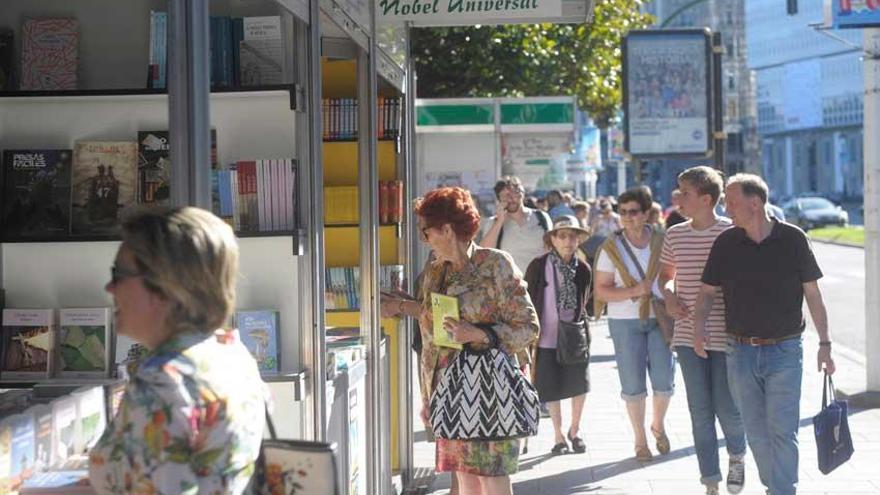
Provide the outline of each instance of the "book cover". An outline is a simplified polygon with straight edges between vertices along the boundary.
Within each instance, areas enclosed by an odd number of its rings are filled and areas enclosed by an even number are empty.
[[[21,495],[49,495],[53,494],[80,495],[94,494],[90,484],[88,469],[81,469],[77,470],[57,470],[38,473],[25,481],[20,492]]]
[[[50,376],[50,356],[53,343],[53,334],[55,322],[53,309],[4,309],[2,315],[2,344],[3,353],[1,377],[5,379],[29,379],[46,378]]]
[[[70,231],[70,197],[71,163],[72,151],[68,149],[28,150],[5,150],[3,154],[3,198],[2,213],[5,238],[25,239],[35,237],[66,236]]]
[[[22,27],[22,47],[21,64],[22,68],[20,90],[73,90],[77,88],[78,43],[78,31],[79,25],[77,19],[45,19],[26,19]]]
[[[72,397],[76,399],[77,405],[77,414],[79,421],[80,431],[75,446],[77,454],[86,453],[97,443],[106,426],[106,407],[104,386],[96,386],[84,387],[73,393]]]
[[[51,466],[60,466],[70,457],[76,453],[76,446],[78,442],[80,428],[77,413],[77,398],[70,396],[64,396],[52,402],[52,450],[50,460]]]
[[[148,205],[170,205],[170,152],[168,131],[139,131],[137,136],[138,146],[138,203]]]
[[[58,376],[84,378],[105,377],[109,376],[111,368],[111,308],[64,308],[58,311],[60,324],[57,341],[57,354],[56,369]]]
[[[284,84],[284,50],[280,16],[268,16],[264,17],[244,17],[243,22],[243,38],[239,45],[240,80],[242,86],[254,86],[278,84]]]
[[[458,320],[459,318],[459,311],[458,298],[433,292],[430,294],[432,309],[434,345],[458,349],[462,349],[462,344],[455,342],[452,337],[451,333],[445,330],[442,324],[445,318],[449,317]]]
[[[72,174],[72,233],[77,235],[88,234],[114,234],[118,232],[118,222],[121,211],[126,207],[136,203],[138,152],[138,143],[117,141],[80,141],[75,144]]]
[[[34,417],[26,412],[9,418],[11,440],[9,477],[12,491],[18,490],[25,479],[34,473],[35,437]]]
[[[44,404],[38,404],[29,408],[27,412],[33,416],[34,420],[35,435],[34,446],[35,453],[34,458],[34,471],[39,472],[49,469],[51,465],[52,439],[52,423],[53,419],[51,406]]]
[[[8,29],[0,29],[0,91],[10,91],[14,89],[14,34],[12,30]]]
[[[236,313],[236,319],[241,340],[254,357],[261,372],[275,373],[279,371],[278,335],[279,316],[277,311],[267,310],[254,310],[252,311],[240,311]]]

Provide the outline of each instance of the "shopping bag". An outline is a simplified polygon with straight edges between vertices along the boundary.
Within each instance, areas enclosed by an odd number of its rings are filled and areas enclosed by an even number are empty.
[[[842,464],[849,460],[854,451],[847,418],[847,402],[843,400],[835,400],[832,378],[829,374],[825,373],[822,398],[822,409],[813,419],[814,431],[818,453],[818,468],[824,474],[828,474]]]
[[[263,439],[253,481],[253,493],[261,495],[292,494],[307,494],[336,495],[340,493],[338,489],[335,452],[337,445],[318,442],[278,439],[270,416],[267,410],[266,421],[271,438]]]

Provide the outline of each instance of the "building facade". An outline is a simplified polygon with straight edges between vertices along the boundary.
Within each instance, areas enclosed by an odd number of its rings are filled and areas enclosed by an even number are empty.
[[[763,173],[776,199],[814,192],[846,204],[861,204],[863,191],[863,172],[862,133],[864,80],[860,46],[862,37],[861,30],[833,30],[833,35],[843,40],[832,39],[809,25],[823,21],[822,2],[799,1],[797,13],[787,15],[785,3],[774,0],[750,0],[746,7],[746,39],[749,47],[748,66],[755,72],[757,85],[758,131],[761,140]]]

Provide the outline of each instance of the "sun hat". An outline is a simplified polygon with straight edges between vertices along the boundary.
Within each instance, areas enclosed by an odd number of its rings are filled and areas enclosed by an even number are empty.
[[[576,231],[580,238],[579,243],[584,241],[589,235],[589,231],[583,228],[577,218],[572,215],[561,215],[553,220],[553,227],[545,233],[544,240],[547,244],[551,235],[558,231],[567,229]]]

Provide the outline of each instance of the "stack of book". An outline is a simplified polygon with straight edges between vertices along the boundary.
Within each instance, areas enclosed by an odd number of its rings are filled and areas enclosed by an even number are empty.
[[[360,294],[360,273],[358,267],[337,267],[335,268],[327,268],[325,272],[326,281],[325,302],[325,308],[331,310],[355,310],[360,308],[359,298]],[[380,277],[379,284],[381,290],[394,292],[402,289],[404,265],[389,265],[380,267]]]
[[[339,141],[354,140],[358,138],[358,100],[351,98],[336,98],[332,99],[324,99],[322,103],[323,137],[324,141]],[[377,126],[377,139],[393,139],[400,135],[400,98],[378,97]]]
[[[296,175],[295,159],[263,159],[240,161],[223,170],[215,171],[213,176],[214,194],[214,213],[227,220],[238,232],[281,232],[294,230],[296,226]]]

